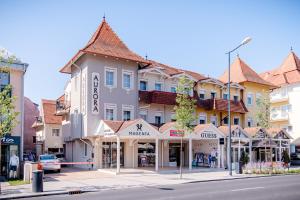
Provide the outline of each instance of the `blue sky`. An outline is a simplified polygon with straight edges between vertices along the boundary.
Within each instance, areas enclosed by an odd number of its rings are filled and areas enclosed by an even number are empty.
[[[29,0],[23,1],[1,0],[0,5],[0,46],[5,47],[30,65],[25,78],[25,95],[37,103],[40,103],[41,98],[55,99],[62,94],[65,83],[70,75],[58,73],[59,69],[81,48],[85,45],[102,20],[103,14],[105,13],[107,21],[129,48],[142,56],[147,54],[149,58],[169,65],[191,70],[207,75],[218,77],[223,73],[227,66],[227,59],[225,52],[236,46],[245,36],[251,36],[253,40],[237,52],[256,72],[262,72],[277,67],[289,53],[292,45],[295,52],[300,56],[300,2],[296,0],[233,1],[229,0],[217,1],[212,0],[202,1],[160,1],[156,0],[146,1],[97,1],[71,1],[55,0],[33,1]]]

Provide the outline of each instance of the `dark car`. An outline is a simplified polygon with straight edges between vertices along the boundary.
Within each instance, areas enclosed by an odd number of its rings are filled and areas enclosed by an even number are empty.
[[[300,165],[300,153],[292,153],[291,156],[291,165]]]
[[[66,162],[65,155],[62,153],[57,153],[59,154],[55,154],[55,155],[60,162],[62,163]],[[66,167],[66,164],[61,164],[62,167]]]

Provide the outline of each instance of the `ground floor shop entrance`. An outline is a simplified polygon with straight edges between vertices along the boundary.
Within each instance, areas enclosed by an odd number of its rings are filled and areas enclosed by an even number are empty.
[[[180,161],[184,166],[185,160],[185,151],[186,143],[183,143],[182,146],[182,153],[180,150],[181,144],[179,143],[170,143],[169,146],[169,167],[179,167],[180,165]],[[182,160],[181,161],[181,156],[182,156]]]
[[[145,143],[139,142],[138,145],[138,167],[155,167],[155,148],[156,144],[154,143]]]
[[[117,166],[117,143],[115,142],[103,142],[102,145],[102,152],[103,152],[102,156],[103,168],[116,168]],[[121,142],[120,145],[120,164],[123,168],[124,164],[124,142]]]

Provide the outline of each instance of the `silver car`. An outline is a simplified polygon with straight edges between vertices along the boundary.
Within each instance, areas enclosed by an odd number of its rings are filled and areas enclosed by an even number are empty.
[[[57,159],[57,157],[53,154],[43,154],[45,155],[40,155],[39,158],[39,162],[40,162],[42,166],[44,171],[55,171],[60,172],[61,168],[61,165],[59,159]]]

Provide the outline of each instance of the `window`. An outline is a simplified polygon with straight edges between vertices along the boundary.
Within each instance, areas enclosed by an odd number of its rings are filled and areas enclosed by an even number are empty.
[[[147,90],[147,81],[140,81],[140,90],[145,91]]]
[[[235,95],[233,96],[234,102],[238,102],[239,97],[237,96],[239,95]]]
[[[161,118],[161,116],[155,116],[155,124],[160,125],[162,123]]]
[[[210,118],[210,122],[216,126],[217,126],[217,116],[211,116]]]
[[[87,156],[87,148],[88,148],[86,143],[84,143],[84,156]]]
[[[104,106],[104,119],[107,120],[116,120],[117,118],[116,113],[117,115],[117,106],[118,105],[114,104],[105,103]]]
[[[117,70],[113,68],[105,68],[105,85],[108,87],[113,88],[111,87],[116,87],[117,82],[116,78],[117,74]]]
[[[59,136],[60,130],[61,129],[52,129],[52,136]]]
[[[200,115],[199,118],[199,124],[206,124],[206,116],[202,115]]]
[[[33,136],[33,142],[32,140],[33,144],[36,144],[37,138],[36,136]]]
[[[216,92],[211,92],[211,99],[214,99],[216,96]]]
[[[226,93],[223,94],[223,99],[229,100],[228,99],[228,94]]]
[[[248,92],[247,99],[247,103],[248,105],[252,105],[253,103],[253,94],[249,93]]]
[[[162,91],[162,84],[160,83],[155,83],[155,90],[160,91]]]
[[[134,107],[131,105],[122,105],[122,111],[123,115],[122,117],[123,119],[121,120],[126,121],[128,121],[133,119],[134,117],[133,115],[134,111]]]
[[[176,113],[171,113],[171,120],[172,122],[176,121]]]
[[[228,117],[225,117],[223,120],[224,124],[228,124]]]
[[[199,93],[199,98],[201,99],[205,99],[205,90],[200,90]]]
[[[9,78],[9,73],[5,72],[0,72],[0,85],[4,86],[8,85],[10,81]]]
[[[252,127],[253,123],[253,122],[252,118],[248,118],[247,123],[248,127]]]
[[[147,110],[142,110],[139,112],[140,118],[141,118],[146,121],[147,121],[147,112],[148,114]]]
[[[234,117],[234,125],[239,125],[239,119],[240,121],[239,117]]]
[[[176,87],[171,87],[171,91],[172,93],[176,93]]]
[[[133,72],[131,71],[125,71],[124,69],[123,74],[123,88],[129,90],[129,89],[133,89]]]

